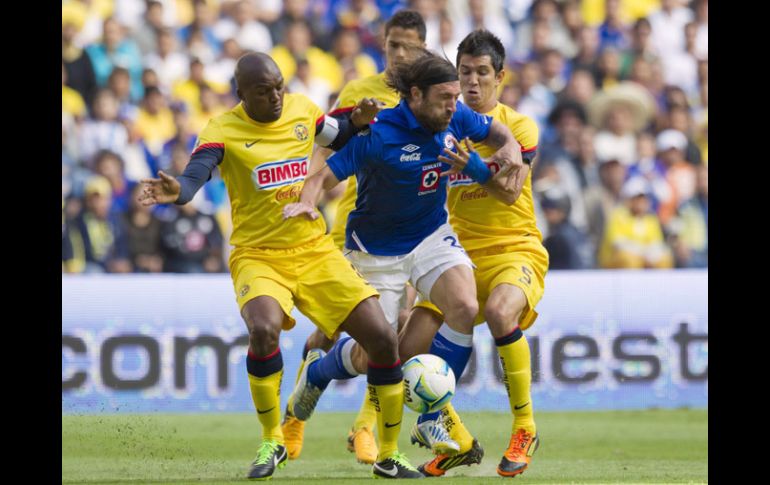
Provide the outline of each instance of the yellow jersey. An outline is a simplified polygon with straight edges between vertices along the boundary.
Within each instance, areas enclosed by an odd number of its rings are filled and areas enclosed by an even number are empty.
[[[386,74],[383,72],[370,77],[349,81],[341,92],[330,114],[352,110],[362,98],[374,98],[384,103],[386,108],[392,108],[398,105],[400,98],[397,92],[389,87],[386,83]],[[357,185],[355,175],[348,178],[344,194],[339,200],[336,213],[330,234],[339,248],[343,248],[345,241],[345,229],[349,213],[354,209],[357,196]]]
[[[299,246],[325,234],[327,228],[322,217],[310,222],[304,216],[283,220],[282,211],[285,204],[297,202],[307,173],[315,139],[316,123],[324,116],[324,112],[304,95],[286,93],[284,97],[283,111],[279,119],[270,123],[260,123],[250,118],[240,103],[228,112],[210,120],[199,136],[193,153],[203,149],[212,149],[218,152],[219,166],[231,203],[233,227],[230,243],[236,247],[283,249]]]
[[[456,232],[464,248],[470,252],[478,249],[496,246],[505,246],[518,242],[523,236],[535,236],[542,242],[542,236],[536,225],[530,173],[525,181],[521,195],[513,205],[508,205],[491,196],[483,187],[464,174],[451,175],[448,184],[449,188],[447,202],[450,223]],[[531,118],[521,114],[500,102],[487,114],[508,127],[522,148],[522,156],[533,159],[536,152],[539,132],[537,125]],[[497,150],[480,143],[472,145],[482,158],[487,158]],[[492,167],[493,172],[497,171]]]

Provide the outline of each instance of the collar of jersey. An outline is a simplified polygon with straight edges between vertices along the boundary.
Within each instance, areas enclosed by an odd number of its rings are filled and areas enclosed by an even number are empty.
[[[418,129],[423,132],[427,133],[427,131],[418,121],[409,107],[406,100],[402,99],[399,103],[398,108],[404,115],[407,121],[408,127],[410,130],[414,130]]]

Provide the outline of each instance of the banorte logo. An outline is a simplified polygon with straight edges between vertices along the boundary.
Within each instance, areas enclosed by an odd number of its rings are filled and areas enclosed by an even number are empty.
[[[451,187],[468,185],[476,183],[472,178],[462,173],[449,175],[448,186]],[[501,169],[497,162],[485,162],[494,176],[497,172]]]
[[[307,175],[308,167],[308,157],[298,158],[266,163],[255,167],[252,173],[252,179],[256,187],[261,190],[272,189],[279,187],[293,184],[304,180]]]

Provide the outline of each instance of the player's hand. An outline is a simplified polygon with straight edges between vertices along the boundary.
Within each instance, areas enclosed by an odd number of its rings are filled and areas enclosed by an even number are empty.
[[[162,171],[158,171],[159,178],[147,179],[141,179],[143,187],[138,199],[141,204],[145,206],[150,206],[154,204],[165,204],[175,202],[179,197],[181,190],[181,185],[175,178],[166,174]]]
[[[450,170],[441,173],[440,177],[443,177],[459,173],[466,167],[470,158],[470,154],[475,152],[468,138],[463,139],[463,145],[453,138],[452,141],[455,147],[456,153],[446,148],[442,151],[449,156],[440,155],[436,158],[440,161],[451,165]]]
[[[351,114],[351,120],[356,127],[364,127],[373,121],[379,111],[380,111],[385,107],[384,103],[373,98],[363,98],[357,105]]]
[[[507,190],[513,190],[520,180],[519,174],[526,171],[527,166],[523,161],[520,150],[507,150],[501,149],[489,157],[488,161],[497,163],[500,168],[499,177],[505,177],[503,184]]]
[[[299,202],[287,204],[283,209],[283,219],[285,220],[290,218],[299,216],[303,214],[307,216],[311,220],[316,220],[319,216],[319,215],[314,206],[304,202]]]

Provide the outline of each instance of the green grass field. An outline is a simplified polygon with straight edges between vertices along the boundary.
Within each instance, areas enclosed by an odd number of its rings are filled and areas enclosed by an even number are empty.
[[[243,477],[259,443],[260,429],[255,414],[154,415],[63,415],[62,420],[62,483],[115,484],[180,484],[195,483],[231,484],[247,482]],[[588,483],[708,483],[708,410],[650,410],[652,411],[540,413],[536,415],[542,443],[529,470],[515,479],[517,483],[579,484]],[[370,467],[358,464],[345,448],[345,437],[354,415],[350,413],[319,413],[308,423],[302,456],[277,472],[273,480],[281,483],[354,484],[371,481]],[[495,469],[510,436],[510,415],[495,413],[461,413],[468,427],[480,440],[486,452],[481,466],[453,468],[439,484],[502,483],[504,479],[496,475]],[[405,426],[402,430],[400,445],[415,466],[430,458],[428,452],[408,444],[408,430]],[[413,424],[416,415],[406,410],[405,423]]]

